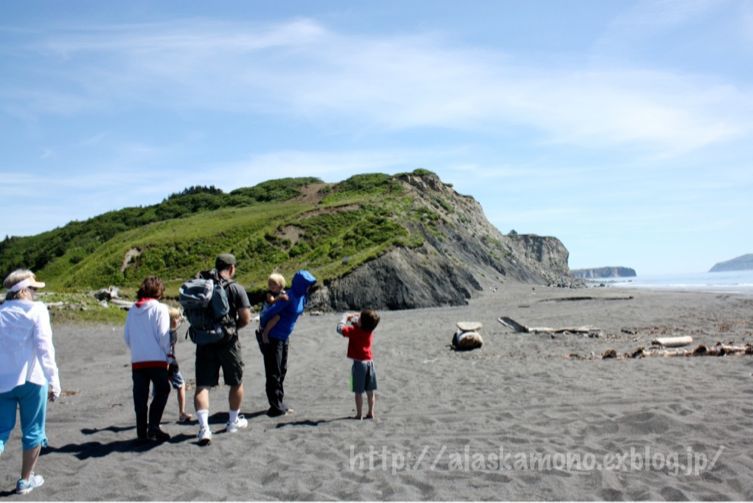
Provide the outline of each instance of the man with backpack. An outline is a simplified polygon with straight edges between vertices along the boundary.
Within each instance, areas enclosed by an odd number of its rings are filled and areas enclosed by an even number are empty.
[[[208,425],[209,405],[209,388],[219,385],[219,373],[222,369],[225,384],[231,387],[228,396],[229,406],[229,420],[226,426],[226,432],[233,433],[248,426],[248,420],[239,413],[244,393],[242,379],[244,364],[237,330],[249,324],[251,318],[250,303],[245,289],[233,281],[236,271],[236,259],[232,254],[224,253],[216,257],[215,270],[200,272],[196,279],[212,280],[215,285],[219,285],[219,294],[215,292],[211,304],[217,304],[216,297],[221,297],[221,301],[228,307],[227,314],[218,320],[223,336],[217,342],[198,339],[207,333],[197,326],[195,335],[188,329],[196,345],[196,387],[194,401],[199,427],[198,438],[200,446],[211,443],[212,433]],[[181,292],[181,303],[183,303],[183,292]]]

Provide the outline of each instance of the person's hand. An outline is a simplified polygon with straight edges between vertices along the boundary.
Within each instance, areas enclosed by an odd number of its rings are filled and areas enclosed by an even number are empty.
[[[175,331],[180,326],[182,322],[182,318],[178,318],[176,319],[171,319],[171,330]]]
[[[263,345],[264,344],[269,344],[269,339],[267,335],[263,333],[262,333],[261,337]]]
[[[289,300],[287,293],[283,293],[279,295],[278,300],[287,301]]]
[[[54,392],[56,391],[50,390],[48,392],[48,400],[51,402],[53,402],[58,398],[59,394]]]

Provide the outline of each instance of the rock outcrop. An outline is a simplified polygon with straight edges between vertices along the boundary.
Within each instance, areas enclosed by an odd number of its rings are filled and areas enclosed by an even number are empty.
[[[583,269],[574,269],[570,271],[571,275],[577,278],[588,279],[603,278],[634,277],[637,275],[635,270],[631,268],[618,266],[609,266],[607,267],[603,267]]]
[[[568,251],[557,238],[513,233],[505,236],[487,220],[479,203],[473,197],[461,195],[431,172],[397,175],[414,200],[414,210],[423,216],[411,231],[423,235],[424,243],[417,248],[394,248],[376,259],[365,264],[349,274],[322,285],[312,297],[312,306],[342,310],[368,306],[379,309],[401,309],[448,305],[461,305],[486,288],[500,287],[507,280],[536,284],[567,287],[579,284],[568,274]]]
[[[753,270],[753,254],[746,254],[727,261],[717,263],[711,268],[709,272],[739,271],[744,270]]]

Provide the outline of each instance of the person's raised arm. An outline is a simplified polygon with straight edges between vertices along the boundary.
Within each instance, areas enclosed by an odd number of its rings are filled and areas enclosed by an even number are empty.
[[[337,332],[342,335],[347,337],[349,334],[344,333],[344,329],[350,322],[355,314],[356,313],[351,313],[345,312],[337,326]]]

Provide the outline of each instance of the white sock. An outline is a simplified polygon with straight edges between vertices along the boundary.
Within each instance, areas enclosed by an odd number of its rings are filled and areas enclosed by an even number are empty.
[[[208,409],[201,409],[203,410],[197,410],[196,412],[199,425],[201,427],[209,428],[208,419],[208,413],[209,413]]]
[[[229,410],[229,421],[230,423],[234,423],[237,421],[240,410]]]

